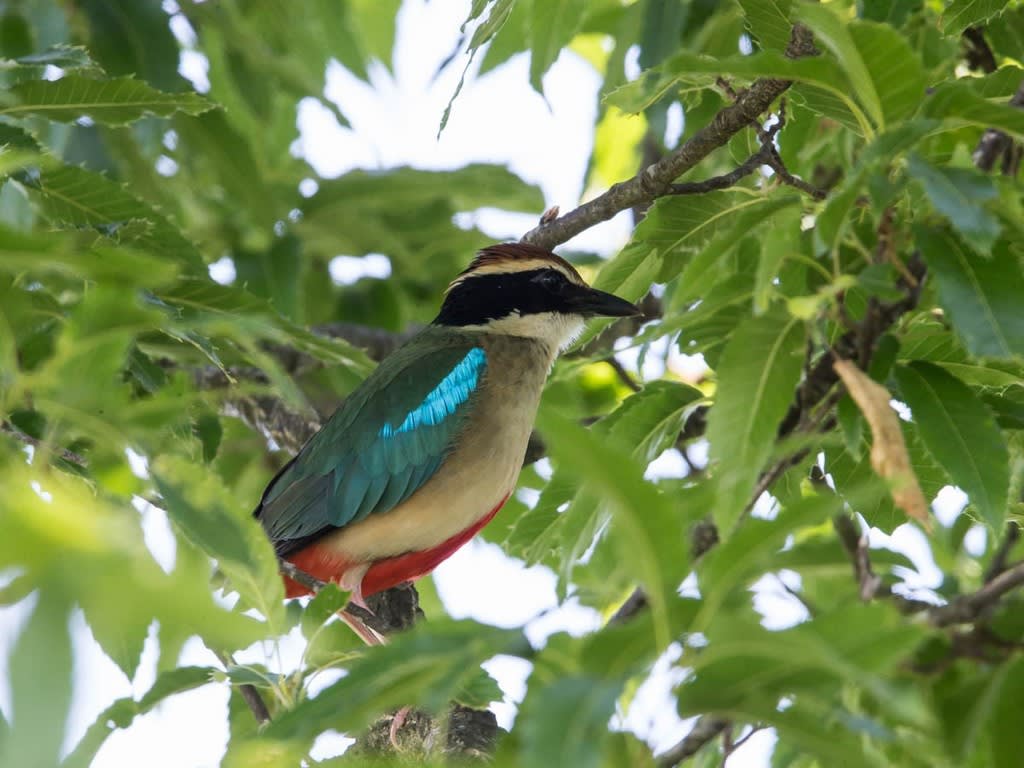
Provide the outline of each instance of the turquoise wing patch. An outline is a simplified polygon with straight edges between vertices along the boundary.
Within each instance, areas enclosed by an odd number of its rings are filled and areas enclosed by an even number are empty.
[[[362,384],[269,486],[256,513],[282,555],[329,529],[341,527],[394,508],[426,483],[444,461],[473,406],[474,398],[486,371],[487,357],[483,348],[448,344],[424,349],[411,345],[388,360]]]
[[[407,414],[398,427],[393,427],[391,423],[384,423],[379,432],[379,436],[386,439],[421,428],[438,425],[455,413],[461,405],[467,401],[476,388],[480,377],[486,365],[486,356],[482,348],[473,348],[434,389],[430,391],[421,403]]]

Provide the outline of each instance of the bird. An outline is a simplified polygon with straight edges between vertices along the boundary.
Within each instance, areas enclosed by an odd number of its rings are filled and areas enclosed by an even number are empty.
[[[334,582],[349,593],[349,601],[368,611],[365,597],[426,575],[492,520],[515,489],[545,382],[556,358],[581,333],[586,319],[596,316],[622,317],[642,314],[632,302],[589,286],[569,262],[546,249],[523,243],[502,243],[483,248],[449,285],[436,318],[380,363],[268,484],[254,513],[280,557],[319,581]],[[381,644],[385,639],[352,613],[340,614],[368,644]],[[313,590],[284,575],[286,597],[298,597]]]

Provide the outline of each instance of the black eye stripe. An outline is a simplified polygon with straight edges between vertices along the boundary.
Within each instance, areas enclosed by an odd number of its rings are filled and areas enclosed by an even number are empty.
[[[481,324],[513,314],[525,315],[544,312],[572,312],[566,294],[573,285],[561,271],[547,268],[518,272],[482,274],[475,276],[468,276],[450,290],[435,323],[447,325],[472,325]]]

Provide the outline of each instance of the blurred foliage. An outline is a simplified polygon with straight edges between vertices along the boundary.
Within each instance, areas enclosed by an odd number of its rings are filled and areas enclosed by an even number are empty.
[[[904,296],[898,281],[918,255],[929,272],[917,302],[881,338],[868,373],[910,410],[901,425],[911,469],[930,501],[944,486],[959,485],[969,502],[925,541],[944,579],[926,599],[951,600],[978,589],[994,559],[1021,561],[1024,545],[1000,552],[1005,529],[1024,515],[1024,209],[1018,176],[981,173],[971,156],[989,127],[1024,140],[1024,111],[1008,104],[1024,76],[1024,4],[970,0],[836,0],[818,5],[795,0],[473,0],[463,32],[465,81],[529,51],[529,84],[542,93],[545,73],[566,50],[585,58],[603,78],[586,188],[595,193],[680,146],[757,77],[793,79],[776,145],[790,173],[827,190],[819,202],[759,170],[726,190],[656,200],[623,250],[593,272],[596,286],[639,300],[656,285],[663,315],[620,343],[648,360],[701,353],[711,369],[696,382],[671,367],[632,393],[600,363],[608,348],[588,346],[556,367],[540,419],[554,471],[524,470],[525,490],[483,535],[513,556],[554,569],[561,599],[572,597],[610,617],[638,583],[651,610],[579,638],[559,633],[534,650],[521,633],[436,617],[385,647],[365,650],[333,616],[345,596],[329,589],[305,606],[285,606],[272,552],[249,512],[285,456],[229,407],[234,392],[276,397],[301,414],[338,402],[372,367],[365,351],[314,328],[343,321],[395,331],[430,320],[444,286],[489,238],[456,215],[485,207],[538,214],[545,206],[538,190],[502,167],[357,170],[326,180],[292,151],[299,101],[317,99],[344,125],[347,109],[322,96],[328,61],[371,83],[371,69],[391,67],[397,0],[314,0],[298,11],[280,0],[12,0],[0,3],[0,307],[0,600],[30,613],[8,659],[13,710],[0,719],[0,765],[88,765],[111,733],[175,694],[209,683],[255,685],[270,704],[274,722],[259,734],[236,692],[232,697],[227,765],[296,765],[326,730],[358,731],[386,709],[413,704],[438,713],[451,699],[480,707],[500,694],[478,665],[496,654],[518,655],[534,663],[515,729],[498,744],[497,765],[650,765],[650,751],[613,727],[654,663],[673,643],[677,710],[775,730],[774,766],[1019,766],[1024,601],[1011,595],[984,617],[983,631],[938,629],[883,598],[866,605],[829,518],[846,509],[887,534],[905,522],[869,461],[870,429],[849,398],[830,400],[818,423],[779,446],[776,431],[809,372],[848,328]],[[72,696],[70,612],[80,609],[102,650],[132,679],[148,632],[158,622],[159,675],[142,698],[114,700],[69,754],[60,753]],[[307,643],[301,669],[179,667],[179,649],[193,635],[223,655],[299,629]],[[785,629],[765,628],[751,589],[782,578],[806,617]],[[705,443],[687,427],[707,405],[711,463],[658,479],[651,462]],[[172,567],[161,567],[145,543],[140,512],[150,500],[168,513],[176,543]],[[698,163],[687,181],[725,174],[759,149],[753,126]],[[374,253],[390,259],[392,276],[339,285],[329,277],[332,258]],[[915,566],[901,554],[870,551],[881,582],[906,593]],[[794,22],[812,29],[821,55],[793,60],[783,54]],[[696,560],[689,531],[710,515],[722,543]],[[765,471],[784,462],[767,487],[775,502],[746,514]],[[339,665],[349,674],[311,698],[309,679]],[[992,53],[987,67],[972,54],[962,32],[979,29]],[[179,75],[181,56],[205,62],[208,83]],[[303,352],[307,365],[284,366],[279,349]],[[722,749],[709,744],[699,764],[722,765]],[[833,488],[805,481],[817,461]],[[210,265],[231,266],[223,284],[210,278]],[[212,371],[232,386],[207,387]]]

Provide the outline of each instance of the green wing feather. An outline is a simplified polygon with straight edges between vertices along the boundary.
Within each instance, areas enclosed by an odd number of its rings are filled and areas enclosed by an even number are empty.
[[[430,326],[388,357],[353,393],[269,485],[255,513],[282,556],[330,531],[394,508],[422,486],[438,470],[474,405],[475,395],[486,369],[486,355],[472,336]]]

